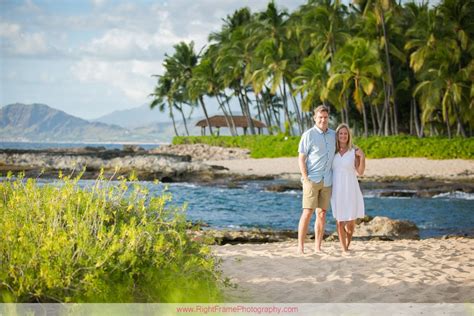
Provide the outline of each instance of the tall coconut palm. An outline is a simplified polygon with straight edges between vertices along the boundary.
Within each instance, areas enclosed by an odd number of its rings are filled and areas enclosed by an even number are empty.
[[[307,112],[311,111],[315,104],[319,104],[321,102],[325,103],[328,95],[327,82],[329,78],[328,67],[328,61],[330,57],[322,52],[317,53],[315,52],[308,57],[305,58],[300,68],[296,71],[296,75],[292,82],[297,86],[295,92],[304,95],[302,102],[302,110]]]
[[[192,100],[195,100],[204,94],[206,94],[211,97],[215,97],[224,116],[228,127],[229,127],[232,136],[236,136],[237,133],[233,116],[229,114],[225,103],[221,98],[221,94],[220,90],[223,89],[222,83],[219,79],[219,75],[216,71],[210,56],[209,50],[208,50],[197,66],[193,70],[193,75],[188,85],[189,95]]]
[[[375,85],[375,78],[382,76],[382,68],[376,44],[365,39],[356,37],[347,42],[335,55],[335,59],[330,71],[331,75],[327,84],[328,89],[333,90],[337,83],[342,83],[342,88],[339,94],[341,99],[345,92],[352,90],[353,100],[357,109],[363,114],[364,132],[364,136],[368,137],[368,128],[367,119],[364,101],[364,95],[371,95]]]
[[[164,76],[155,76],[159,78],[157,84],[155,87],[154,92],[149,95],[154,98],[150,104],[150,108],[153,109],[158,106],[160,112],[164,112],[167,107],[168,109],[168,113],[170,118],[171,118],[174,130],[176,136],[179,136],[177,129],[173,111],[174,103],[172,94],[171,90],[172,82],[168,77]]]
[[[284,10],[279,10],[273,1],[268,3],[266,10],[257,14],[255,19],[252,23],[248,25],[247,29],[258,29],[249,40],[254,46],[253,55],[250,65],[250,72],[246,77],[246,82],[252,82],[254,92],[258,94],[262,91],[262,87],[268,83],[273,94],[278,92],[281,94],[284,106],[285,119],[289,125],[288,134],[292,132],[291,119],[288,104],[287,86],[291,91],[291,86],[287,80],[288,74],[289,52],[291,47],[286,38],[288,13]],[[302,125],[301,114],[296,103],[294,103],[294,109],[300,133],[302,133]]]
[[[224,19],[224,25],[220,33],[212,33],[209,40],[217,41],[218,48],[215,60],[215,68],[218,73],[221,74],[220,78],[225,88],[231,89],[237,98],[243,114],[246,118],[251,134],[255,134],[255,129],[250,110],[250,99],[247,93],[248,89],[244,79],[249,70],[250,61],[252,57],[251,52],[253,49],[248,39],[252,33],[257,31],[245,27],[250,23],[252,17],[251,12],[247,7],[236,11],[231,15]]]
[[[311,54],[318,53],[329,57],[328,61],[328,65],[333,62],[335,53],[350,38],[348,24],[344,21],[348,14],[347,8],[341,1],[325,0],[312,0],[300,7],[297,13],[300,17],[299,25],[294,28],[299,36],[303,51],[303,53]],[[348,122],[348,115],[349,105],[348,98],[344,96],[344,100],[330,100],[330,104],[335,105],[341,112],[342,122]]]
[[[179,91],[183,102],[186,101],[192,102],[189,96],[188,86],[193,74],[193,68],[197,65],[199,56],[194,50],[194,43],[192,42],[188,43],[181,42],[173,46],[175,52],[170,56],[166,55],[164,66],[168,75],[172,80],[172,89],[175,91]],[[201,105],[211,136],[213,133],[212,127],[209,120],[208,112],[203,99],[203,95],[197,96],[197,102]]]
[[[386,104],[393,102],[393,132],[398,135],[398,107],[395,92],[395,85],[392,66],[391,56],[394,52],[394,50],[398,50],[392,43],[388,32],[387,21],[387,15],[389,16],[399,9],[395,0],[355,0],[354,2],[359,6],[362,16],[365,17],[371,14],[375,16],[375,20],[379,26],[379,42],[383,45],[384,51],[385,68],[387,80],[386,85]]]

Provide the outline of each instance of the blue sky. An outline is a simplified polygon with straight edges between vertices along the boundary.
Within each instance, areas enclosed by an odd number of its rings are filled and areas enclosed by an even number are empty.
[[[208,34],[221,28],[221,18],[246,5],[254,11],[264,9],[268,0],[184,0],[162,1],[74,0],[30,0],[20,1],[0,0],[0,106],[12,103],[42,103],[89,120],[116,110],[132,108],[149,102],[148,94],[152,91],[155,81],[151,74],[161,74],[164,54],[173,52],[172,46],[181,41],[194,41],[197,49],[205,45]],[[292,10],[305,2],[304,0],[281,0],[276,2],[278,6]]]

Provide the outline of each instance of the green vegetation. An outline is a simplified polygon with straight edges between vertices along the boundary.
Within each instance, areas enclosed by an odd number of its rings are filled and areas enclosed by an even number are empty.
[[[309,0],[290,13],[271,0],[263,11],[252,12],[248,7],[244,7],[225,17],[221,29],[209,35],[209,42],[202,54],[196,53],[193,42],[175,44],[173,52],[166,54],[163,64],[164,72],[159,75],[153,92],[151,106],[167,112],[174,123],[176,113],[181,116],[186,126],[185,117],[198,105],[208,120],[204,97],[213,98],[217,102],[233,137],[239,135],[232,118],[232,113],[241,112],[246,118],[250,134],[254,135],[258,132],[250,118],[254,117],[265,123],[270,134],[299,135],[312,124],[311,109],[322,103],[331,107],[334,118],[353,127],[356,135],[403,135],[430,136],[472,136],[474,128],[474,19],[474,1],[458,0],[442,0],[433,5],[429,1],[353,0],[349,6],[338,0]],[[175,135],[189,135],[187,128],[180,131],[175,125]]]
[[[172,198],[166,191],[160,196],[153,196],[132,177],[118,182],[107,181],[101,175],[89,188],[82,188],[78,185],[79,177],[73,179],[60,175],[59,180],[51,184],[40,184],[33,179],[13,178],[10,173],[0,184],[0,302],[213,302],[221,300],[220,284],[220,273],[216,269],[217,261],[211,256],[209,247],[189,239],[186,233],[187,224],[184,214],[184,209],[169,205]]]
[[[433,159],[474,159],[474,138],[469,138],[465,139],[460,137],[451,139],[438,137],[426,138],[419,138],[412,136],[391,136],[387,137],[375,136],[366,138],[360,137],[355,139],[355,144],[361,148],[366,154],[368,158],[414,157],[425,157]],[[224,136],[218,136],[174,137],[173,144],[191,144],[202,143],[216,146],[229,147],[249,148],[252,158],[264,158],[287,157],[297,156],[298,146],[300,137],[294,136],[289,137],[283,136],[255,135],[257,136],[240,136],[236,137]]]

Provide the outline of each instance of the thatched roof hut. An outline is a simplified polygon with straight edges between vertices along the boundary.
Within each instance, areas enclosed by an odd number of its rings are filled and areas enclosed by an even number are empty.
[[[209,118],[209,122],[212,128],[228,127],[232,127],[232,122],[229,120],[233,119],[234,125],[237,129],[237,127],[243,128],[245,134],[247,133],[248,123],[246,116],[233,116],[228,118],[231,126],[229,126],[226,119],[224,115],[216,115]],[[258,129],[258,133],[261,134],[261,129],[267,127],[263,122],[253,119],[252,120],[254,127]],[[201,134],[205,135],[205,128],[209,126],[205,118],[197,122],[196,125],[201,127]]]

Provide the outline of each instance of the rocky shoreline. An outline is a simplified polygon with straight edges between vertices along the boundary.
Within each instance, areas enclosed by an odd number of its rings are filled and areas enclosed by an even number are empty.
[[[369,191],[380,197],[406,197],[429,198],[446,193],[461,192],[470,194],[474,193],[474,181],[468,180],[459,181],[424,178],[412,179],[403,179],[383,178],[377,181],[366,179],[359,181],[362,191]],[[287,180],[281,183],[268,185],[266,190],[274,192],[281,192],[299,190],[303,189],[299,181]]]
[[[211,162],[225,160],[230,162],[249,158],[249,150],[237,148],[226,148],[197,144],[192,145],[164,145],[153,149],[147,150],[135,145],[124,145],[123,150],[115,149],[111,150],[103,147],[85,147],[79,148],[31,150],[9,149],[0,149],[0,174],[5,175],[10,171],[15,173],[23,171],[26,177],[56,178],[59,172],[76,175],[83,171],[82,179],[95,179],[103,169],[105,176],[110,178],[129,175],[132,171],[141,180],[149,181],[158,180],[165,183],[174,182],[187,182],[230,187],[238,187],[246,181],[259,180],[274,180],[278,182],[267,186],[266,190],[281,192],[291,190],[301,190],[301,186],[296,173],[289,177],[287,174],[237,173],[224,166]],[[454,192],[474,193],[474,178],[470,176],[456,179],[449,178],[443,179],[422,176],[406,178],[400,177],[363,177],[360,182],[362,190],[370,190],[375,192],[380,196],[409,197],[430,197],[440,194]]]
[[[195,240],[204,242],[215,245],[238,244],[254,244],[280,242],[295,240],[299,237],[297,230],[278,230],[260,229],[238,230],[221,230],[209,228],[207,225],[197,224],[188,230],[188,234]],[[387,217],[377,216],[376,217],[366,216],[365,218],[357,219],[353,240],[360,241],[371,241],[420,240],[420,230],[413,222],[405,220],[395,220]],[[436,237],[440,239],[445,239],[462,237],[469,238],[474,238],[474,235],[466,233],[462,233],[455,235],[447,235]],[[338,241],[338,237],[337,232],[331,232],[325,231],[324,238],[325,241]],[[314,234],[308,233],[307,239],[314,240]]]
[[[207,165],[193,160],[190,155],[180,155],[152,150],[146,150],[137,146],[124,146],[123,150],[115,149],[111,150],[103,147],[93,147],[58,149],[30,150],[10,149],[0,149],[0,173],[5,174],[9,171],[16,172],[24,172],[26,177],[56,178],[59,172],[76,175],[84,170],[83,179],[95,179],[103,169],[107,177],[126,175],[134,172],[140,180],[159,180],[163,182],[205,182],[213,180],[221,167]]]

